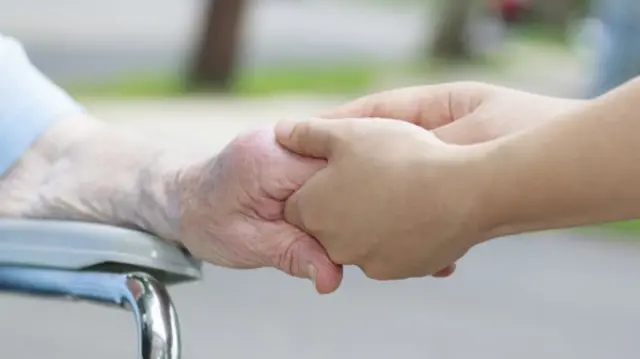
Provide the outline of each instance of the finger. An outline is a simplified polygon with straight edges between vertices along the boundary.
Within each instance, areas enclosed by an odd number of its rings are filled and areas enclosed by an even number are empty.
[[[453,122],[432,130],[433,134],[445,143],[460,145],[474,144],[488,141],[499,136],[499,131],[494,130],[497,126],[493,124],[494,121],[481,114],[476,113],[472,113],[464,116]],[[507,127],[508,125],[503,126]]]
[[[284,209],[283,214],[285,221],[294,226],[300,229],[308,231],[305,227],[302,217],[303,215],[301,211],[302,210],[301,203],[302,199],[304,196],[305,186],[308,185],[308,181],[305,185],[286,200]],[[313,177],[309,180],[313,180]]]
[[[302,122],[281,122],[277,124],[275,130],[276,138],[280,145],[293,152],[306,157],[325,158],[329,158],[339,141],[339,135],[344,126],[344,122],[337,121],[310,120]]]
[[[439,271],[434,274],[433,273],[433,277],[439,278],[443,278],[451,276],[455,271],[456,269],[456,264],[454,263]]]
[[[331,170],[327,167],[317,172],[300,188],[287,199],[284,207],[283,214],[285,221],[303,231],[312,235],[316,235],[315,231],[317,226],[309,222],[308,218],[315,218],[314,214],[318,211],[328,210],[327,205],[331,205],[326,200],[326,189],[331,177]]]
[[[482,99],[490,93],[491,86],[483,84],[470,82],[454,82],[445,84],[409,87],[382,92],[363,97],[339,107],[322,113],[319,117],[330,119],[345,118],[389,118],[409,122],[430,130],[452,122],[474,110],[480,103]]]
[[[319,117],[328,119],[347,118],[391,118],[415,123],[419,122],[421,105],[424,101],[424,94],[429,91],[428,87],[410,87],[381,92],[362,97],[337,108],[322,113]]]
[[[296,240],[284,252],[277,265],[280,269],[294,276],[311,279],[317,292],[321,294],[326,294],[335,291],[339,286],[342,280],[342,266],[334,264],[329,258],[325,250],[315,239],[301,231],[296,236]]]

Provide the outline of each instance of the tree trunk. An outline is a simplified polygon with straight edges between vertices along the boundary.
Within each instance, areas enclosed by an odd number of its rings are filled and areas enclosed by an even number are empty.
[[[468,42],[468,34],[469,18],[474,0],[442,0],[443,6],[441,20],[436,29],[436,34],[431,51],[433,56],[440,58],[453,59],[468,59],[471,55],[471,49]]]
[[[236,56],[240,43],[240,34],[243,16],[247,0],[209,0],[204,29],[196,55],[196,60],[190,75],[190,86],[201,89],[205,88],[225,91],[230,89],[232,82],[236,64]]]
[[[580,11],[580,2],[575,0],[536,0],[532,2],[534,15],[542,25],[547,27],[554,32],[564,36],[567,32],[570,21],[575,12]]]

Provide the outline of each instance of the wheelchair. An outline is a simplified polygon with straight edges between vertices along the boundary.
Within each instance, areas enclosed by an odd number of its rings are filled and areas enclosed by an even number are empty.
[[[202,263],[192,257],[180,247],[143,232],[99,224],[67,221],[2,219],[0,223],[0,292],[24,295],[85,301],[131,311],[135,317],[138,339],[138,359],[179,359],[181,348],[178,315],[166,288],[172,285],[199,280],[202,275]]]

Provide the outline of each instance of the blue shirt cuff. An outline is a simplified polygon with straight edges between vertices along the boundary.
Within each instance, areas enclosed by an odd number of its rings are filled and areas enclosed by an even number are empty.
[[[0,35],[0,175],[5,173],[55,121],[61,118],[82,113],[84,109],[77,103],[63,90],[46,77],[36,68],[32,65],[20,43],[13,39]]]

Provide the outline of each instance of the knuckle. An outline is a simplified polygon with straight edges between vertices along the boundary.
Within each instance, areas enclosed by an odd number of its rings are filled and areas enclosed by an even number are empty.
[[[380,100],[380,96],[374,95],[364,97],[359,100],[360,104],[361,112],[359,117],[364,117],[362,118],[371,117],[382,117],[385,112],[386,114],[386,106],[384,102]]]
[[[299,228],[312,235],[319,238],[324,238],[324,228],[326,228],[326,222],[321,215],[317,213],[317,209],[308,205],[311,201],[305,199],[305,192],[300,192],[293,195],[287,202],[287,206],[285,209],[285,218]]]
[[[286,244],[279,252],[276,256],[276,265],[282,270],[291,275],[295,275],[300,268],[297,268],[298,263],[295,259],[296,253],[298,253],[301,242],[299,241],[293,241]]]
[[[310,130],[309,128],[309,124],[305,122],[297,123],[293,126],[289,138],[292,143],[296,145],[302,144],[309,135]]]
[[[327,249],[331,261],[337,264],[346,265],[350,264],[351,260],[350,256],[346,255],[342,252],[338,251],[338,252]]]
[[[360,267],[367,277],[371,279],[383,281],[395,279],[391,272],[384,266],[376,264],[366,264]]]
[[[355,264],[356,260],[354,256],[348,251],[344,250],[340,250],[332,249],[329,245],[325,247],[328,253],[330,258],[333,262],[337,264],[348,265]]]
[[[300,212],[299,208],[300,208],[295,200],[290,200],[285,204],[285,208],[283,212],[283,219],[289,224],[299,229],[312,234],[306,226],[304,218],[304,214]]]

